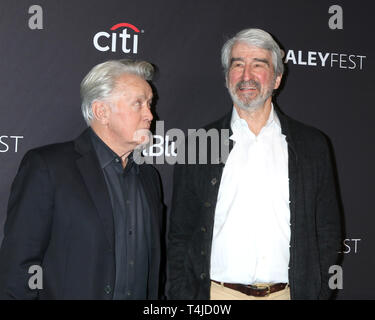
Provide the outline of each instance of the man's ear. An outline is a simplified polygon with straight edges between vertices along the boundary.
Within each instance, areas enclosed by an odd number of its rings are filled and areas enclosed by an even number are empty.
[[[274,90],[278,89],[281,83],[282,77],[282,75],[280,75],[276,77],[275,83]]]
[[[228,77],[229,72],[228,70],[225,74],[225,85],[227,89],[229,89],[228,80],[229,75]]]
[[[95,100],[92,104],[92,110],[94,117],[94,119],[98,122],[103,125],[105,125],[107,124],[109,120],[109,116],[110,112],[108,103],[99,100]]]

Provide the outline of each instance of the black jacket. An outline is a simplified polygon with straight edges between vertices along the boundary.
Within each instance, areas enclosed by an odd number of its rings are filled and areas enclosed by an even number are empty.
[[[0,299],[112,299],[115,277],[114,230],[112,208],[106,185],[105,179],[90,138],[89,132],[87,129],[77,140],[43,147],[29,151],[24,157],[12,186],[8,207],[8,213],[4,231],[4,237],[0,253]],[[151,209],[151,255],[149,279],[148,298],[153,299],[158,298],[160,268],[162,203],[159,177],[155,169],[149,165],[141,165],[139,174]],[[43,290],[30,290],[28,283],[31,276],[28,272],[30,265],[41,265],[43,272]]]
[[[329,289],[329,267],[338,263],[338,254],[341,244],[341,215],[331,156],[326,138],[318,130],[298,122],[282,114],[276,109],[283,132],[287,139],[289,159],[290,217],[291,229],[289,279],[292,299],[328,299],[333,291]],[[215,209],[224,163],[218,164],[177,164],[174,173],[174,187],[168,237],[168,273],[167,298],[172,299],[210,299],[210,259]],[[230,129],[231,113],[220,120],[206,127],[205,129]]]

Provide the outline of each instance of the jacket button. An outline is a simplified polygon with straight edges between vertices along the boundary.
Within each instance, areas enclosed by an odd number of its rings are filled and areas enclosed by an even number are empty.
[[[205,273],[201,273],[200,276],[200,277],[203,281],[206,277],[206,274]]]
[[[213,186],[217,183],[217,179],[215,178],[214,177],[211,181],[211,183]]]
[[[204,256],[206,254],[204,250],[201,250],[201,255]]]
[[[211,203],[210,202],[206,202],[205,201],[204,206],[207,208],[211,207]]]
[[[206,228],[203,226],[202,225],[201,230],[202,232],[206,232]]]
[[[108,285],[107,285],[104,290],[106,294],[110,294],[111,292],[112,291],[110,286]]]

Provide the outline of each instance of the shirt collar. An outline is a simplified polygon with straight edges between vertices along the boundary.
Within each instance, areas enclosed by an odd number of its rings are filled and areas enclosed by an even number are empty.
[[[91,140],[93,144],[95,150],[98,157],[101,168],[103,169],[112,163],[118,164],[118,165],[122,167],[121,158],[111,149],[110,149],[108,145],[104,143],[91,127],[90,126],[90,130]],[[129,169],[133,166],[134,162],[133,157],[133,153],[131,153],[128,157],[128,162],[125,169]],[[136,165],[136,171],[138,174],[138,168]]]
[[[248,128],[246,121],[240,117],[235,107],[233,106],[231,121],[230,123],[232,131],[234,132],[239,129],[239,128],[244,127]],[[266,128],[274,122],[275,123],[281,128],[280,122],[276,112],[274,108],[273,103],[271,103],[271,111],[268,119],[265,125]]]
[[[91,140],[93,144],[95,150],[98,157],[101,168],[103,169],[113,161],[117,161],[116,162],[121,164],[121,160],[119,156],[103,142],[100,138],[90,126],[90,130]]]

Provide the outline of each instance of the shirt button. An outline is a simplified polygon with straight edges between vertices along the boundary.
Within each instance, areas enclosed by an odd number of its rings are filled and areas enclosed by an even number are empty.
[[[211,203],[210,202],[206,202],[205,201],[204,206],[207,208],[211,207]]]
[[[202,225],[201,230],[202,232],[206,232],[206,228],[203,226]]]
[[[117,158],[115,158],[115,162],[118,163],[121,161]]]
[[[134,266],[134,261],[132,260],[128,263],[132,266]]]
[[[111,292],[112,291],[110,286],[108,284],[104,289],[104,290],[106,294],[110,294]]]
[[[201,250],[201,255],[204,256],[205,255],[205,251],[203,250]]]
[[[129,290],[127,293],[127,296],[131,296],[131,292]]]
[[[131,201],[127,199],[126,202],[127,205],[130,205]]]

